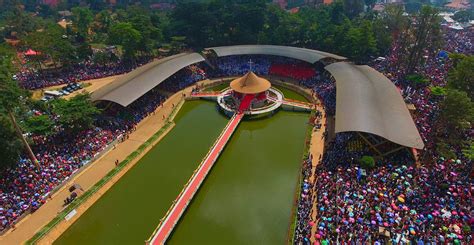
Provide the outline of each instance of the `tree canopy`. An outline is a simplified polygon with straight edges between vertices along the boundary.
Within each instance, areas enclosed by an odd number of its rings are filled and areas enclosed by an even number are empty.
[[[52,102],[53,113],[58,116],[58,123],[61,127],[70,132],[76,133],[82,130],[90,128],[93,126],[94,118],[101,112],[98,108],[94,106],[90,99],[90,94],[86,93],[82,93],[68,100],[62,99],[57,99]]]
[[[76,31],[83,41],[84,40],[85,40],[88,35],[90,26],[93,20],[93,15],[92,11],[88,8],[84,7],[75,7],[71,9],[72,11],[72,15],[73,25]]]
[[[442,106],[441,118],[443,119],[443,125],[445,125],[446,134],[451,142],[458,141],[462,140],[462,135],[464,132],[464,130],[470,128],[474,122],[474,103],[468,96],[466,92],[453,89],[448,89],[446,95],[446,99],[443,101]]]
[[[401,29],[399,19],[389,19],[384,15],[369,11],[375,2],[371,0],[347,0],[337,1],[330,5],[323,5],[316,7],[309,5],[300,8],[297,13],[291,13],[283,10],[266,0],[247,1],[239,0],[213,0],[211,1],[177,1],[176,7],[169,12],[153,10],[147,7],[150,2],[144,1],[134,4],[126,1],[117,3],[114,8],[110,8],[101,1],[88,1],[82,5],[68,1],[53,9],[48,8],[43,11],[57,13],[57,9],[68,9],[72,11],[71,22],[64,31],[56,23],[59,19],[59,15],[45,15],[44,19],[21,8],[21,4],[11,4],[5,14],[10,19],[19,18],[12,26],[20,31],[22,39],[27,36],[27,44],[32,48],[42,52],[44,56],[50,57],[59,65],[67,65],[71,60],[80,61],[89,59],[91,55],[90,46],[94,44],[109,44],[122,46],[124,58],[134,60],[140,56],[150,56],[156,54],[160,48],[171,49],[176,52],[176,48],[184,49],[189,48],[196,50],[206,47],[242,44],[272,44],[298,46],[336,53],[364,63],[372,57],[386,54],[389,49],[392,38],[390,34],[391,27]],[[175,37],[184,37],[184,42],[176,42]],[[58,34],[67,38],[58,39]],[[369,6],[366,11],[365,5]]]
[[[472,10],[462,10],[457,12],[456,12],[453,17],[453,20],[463,23],[464,22],[468,22],[472,19],[474,18],[474,14]]]
[[[112,25],[109,31],[109,44],[121,45],[123,48],[125,57],[131,59],[135,58],[137,52],[140,48],[140,44],[142,41],[142,36],[139,31],[135,29],[131,23],[119,23]]]
[[[76,58],[76,50],[66,35],[65,30],[58,25],[54,23],[50,23],[42,29],[31,33],[26,37],[24,41],[27,46],[28,47],[40,53],[39,55],[42,60],[46,60],[48,57],[52,59],[53,62],[66,66],[70,65]]]
[[[472,56],[467,56],[461,59],[454,68],[450,70],[448,78],[448,85],[453,88],[458,90],[465,91],[472,101],[474,98],[474,56],[470,55]]]
[[[423,57],[426,53],[433,54],[438,51],[441,46],[442,35],[440,27],[440,23],[441,19],[439,15],[439,10],[433,7],[425,5],[421,9],[421,10],[414,15],[414,20],[409,22],[408,27],[401,32],[400,43],[403,55],[401,55],[400,64],[405,70],[407,74],[412,74],[417,66],[423,62]]]
[[[22,145],[20,140],[17,136],[9,120],[5,115],[0,113],[0,156],[2,156],[2,161],[0,161],[0,170],[1,170],[14,164],[17,162],[22,151]]]
[[[46,136],[50,135],[53,133],[54,123],[50,118],[48,115],[40,115],[36,116],[30,116],[23,122],[25,130],[35,135],[39,135]]]
[[[28,144],[19,126],[16,121],[15,111],[21,107],[26,94],[12,78],[13,71],[12,62],[12,57],[7,54],[9,53],[0,53],[0,124],[0,141],[12,141],[10,142],[4,142],[0,143],[0,153],[5,157],[2,161],[3,166],[0,166],[2,168],[13,164],[18,160],[19,154],[24,148],[26,150],[31,161],[39,167],[39,164],[36,158]],[[6,120],[10,120],[9,124],[7,124]]]

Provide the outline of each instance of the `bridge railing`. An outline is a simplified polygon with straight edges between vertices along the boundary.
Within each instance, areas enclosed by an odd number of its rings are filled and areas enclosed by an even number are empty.
[[[287,98],[284,99],[284,100],[291,103],[301,104],[310,106],[314,104],[311,103],[298,100],[291,99]]]
[[[194,178],[199,170],[208,158],[211,153],[212,152],[223,135],[234,121],[237,115],[237,113],[232,116],[232,117],[227,124],[223,130],[222,130],[217,139],[210,148],[209,150],[201,162],[198,166],[193,172],[192,176],[188,180],[177,197],[173,202],[172,204],[165,214],[160,220],[160,222],[151,235],[145,242],[147,245],[150,244],[153,239],[163,224],[163,223],[172,211],[176,205],[178,200],[179,200]]]

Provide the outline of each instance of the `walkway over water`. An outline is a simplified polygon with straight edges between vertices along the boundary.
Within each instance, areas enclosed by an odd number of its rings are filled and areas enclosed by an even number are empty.
[[[311,103],[301,101],[297,100],[289,99],[288,98],[280,99],[273,97],[268,97],[269,100],[275,102],[280,102],[283,104],[281,105],[286,105],[291,107],[298,108],[309,111],[313,109],[314,105]]]
[[[188,182],[162,220],[146,244],[154,244],[152,245],[164,244],[186,209],[208,174],[240,122],[244,115],[243,111],[247,109],[250,104],[245,108],[241,107],[238,113],[234,114],[214,144]]]
[[[285,99],[281,102],[285,105],[287,105],[300,108],[305,109],[311,110],[313,108],[313,104],[306,102],[299,101],[297,100]]]

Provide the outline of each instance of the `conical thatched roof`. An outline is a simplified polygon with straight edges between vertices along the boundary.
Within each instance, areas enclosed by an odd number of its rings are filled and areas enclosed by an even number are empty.
[[[267,90],[271,87],[271,83],[267,80],[263,78],[259,77],[252,72],[248,72],[248,73],[241,77],[234,80],[230,83],[230,86],[234,91],[245,94],[255,94],[263,92]]]

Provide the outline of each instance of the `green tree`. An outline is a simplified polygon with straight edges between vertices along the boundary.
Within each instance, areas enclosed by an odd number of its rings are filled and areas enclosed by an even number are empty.
[[[169,48],[172,54],[175,54],[180,52],[185,48],[186,44],[185,45],[186,37],[182,36],[173,36],[172,38],[171,36],[171,41],[169,45]]]
[[[470,160],[473,161],[474,159],[474,141],[471,141],[465,149],[463,149],[463,153],[465,157],[466,157]]]
[[[82,93],[73,97],[69,100],[61,99],[54,100],[52,103],[53,113],[59,116],[58,123],[61,127],[70,132],[76,133],[82,130],[90,128],[93,126],[94,117],[98,115],[101,111],[91,102],[90,98],[90,94],[86,93]]]
[[[388,53],[391,47],[392,43],[392,34],[390,30],[387,25],[386,26],[382,18],[376,18],[372,23],[372,28],[376,42],[377,55],[382,56],[383,56]]]
[[[363,62],[368,60],[371,56],[375,54],[377,50],[376,45],[376,41],[373,34],[371,23],[368,21],[363,21],[360,27],[354,27],[350,28],[346,36],[346,49],[348,56],[357,61]]]
[[[430,91],[432,95],[437,96],[445,96],[446,94],[447,93],[445,88],[444,87],[436,86],[432,86],[434,87],[430,87]]]
[[[441,117],[442,121],[440,123],[441,127],[443,130],[442,137],[448,135],[447,141],[452,144],[461,144],[463,140],[463,134],[466,129],[470,128],[473,123],[474,119],[474,104],[468,96],[466,92],[461,91],[453,89],[448,89],[446,97],[441,106]]]
[[[93,56],[93,60],[95,64],[101,65],[105,65],[110,62],[112,61],[112,55],[110,52],[104,51],[98,51],[100,52],[96,52]]]
[[[473,20],[473,14],[472,10],[469,11],[465,10],[461,10],[461,11],[456,12],[453,17],[454,20],[462,23],[467,22],[469,22],[472,18]]]
[[[375,0],[366,0],[364,1],[366,6],[370,9],[373,9],[374,6],[377,1]]]
[[[359,160],[361,167],[365,169],[371,169],[375,167],[375,161],[373,157],[371,156],[362,156]]]
[[[445,139],[441,139],[436,145],[436,152],[441,156],[447,159],[454,159],[456,158],[456,154],[453,152],[452,147],[448,144],[447,144]]]
[[[25,137],[24,136],[22,131],[16,120],[15,114],[15,110],[20,107],[25,94],[19,87],[17,83],[12,79],[13,67],[12,69],[11,57],[0,54],[0,111],[8,116],[9,120],[15,131],[17,136],[21,141],[32,163],[34,163],[39,169],[40,166]],[[2,151],[12,151],[13,156],[18,151],[12,147],[18,144],[12,142],[12,144],[5,143],[4,145],[5,149],[2,149]],[[8,127],[5,127],[2,133],[5,136],[11,135],[11,132],[9,133]]]
[[[399,33],[404,30],[408,27],[409,21],[408,17],[404,15],[404,10],[402,5],[396,4],[390,4],[386,5],[384,10],[382,14],[383,25],[387,27],[392,34],[394,41],[398,38]]]
[[[93,23],[91,25],[93,31],[97,33],[107,33],[113,20],[111,16],[112,13],[106,10],[103,10],[95,15]]]
[[[71,9],[72,11],[72,21],[74,29],[80,37],[81,41],[85,41],[88,35],[91,24],[93,20],[93,16],[92,12],[89,8],[83,7],[75,7]]]
[[[207,4],[194,2],[184,3],[179,2],[171,14],[171,19],[173,20],[170,24],[171,36],[186,36],[188,45],[195,48],[208,46],[208,43],[215,38],[221,38],[222,36],[221,42],[225,43],[227,39],[225,36],[228,30],[222,27],[225,23],[216,23],[216,19],[221,18],[219,19],[227,18],[231,13],[227,13],[223,16],[218,16],[212,15],[207,10]],[[223,35],[220,37],[212,31],[212,25],[218,25]]]
[[[364,11],[364,7],[365,1],[363,0],[343,0],[344,11],[346,15],[347,16],[352,19],[353,18],[357,17],[359,15]]]
[[[423,76],[419,74],[409,74],[411,75],[407,75],[406,79],[411,82],[413,86],[420,87],[427,86],[430,84],[430,80]]]
[[[449,55],[449,59],[450,59],[453,65],[453,67],[456,67],[458,63],[467,57],[467,55],[460,53],[450,53]]]
[[[78,59],[82,60],[86,60],[90,57],[92,56],[93,52],[90,45],[86,42],[82,42],[76,49],[76,51]]]
[[[267,13],[265,17],[265,23],[262,30],[259,35],[259,42],[262,43],[282,45],[290,45],[296,43],[300,41],[302,36],[302,32],[301,27],[303,23],[301,18],[297,15],[290,15],[275,5],[270,5],[268,9]]]
[[[27,118],[24,122],[24,128],[29,132],[33,134],[38,135],[47,136],[52,134],[53,132],[54,124],[52,120],[50,119],[48,115],[40,115],[38,116],[31,116]]]
[[[59,62],[62,66],[67,66],[73,63],[76,59],[76,51],[74,47],[70,41],[65,35],[65,30],[55,23],[51,23],[42,30],[30,33],[25,39],[24,41],[26,45],[36,51],[39,51],[41,54],[38,58],[42,61],[46,60],[47,57],[50,57],[57,66]]]
[[[89,0],[85,1],[87,2],[92,10],[98,11],[103,9],[107,7],[107,1],[101,0]]]
[[[37,9],[38,9],[39,16],[43,17],[44,18],[51,18],[56,19],[58,15],[58,13],[52,9],[50,5],[44,4],[40,4]]]
[[[411,22],[409,26],[402,34],[400,43],[403,50],[407,55],[402,57],[400,65],[405,67],[406,74],[412,74],[417,66],[421,64],[423,60],[423,55],[427,53],[431,55],[438,51],[441,46],[442,35],[440,25],[441,18],[440,20],[439,12],[436,8],[428,6],[423,6],[420,12],[414,16],[415,20]]]
[[[139,31],[134,28],[132,24],[128,23],[119,23],[112,25],[109,31],[109,44],[121,45],[123,47],[124,53],[125,58],[133,60],[136,56],[137,51],[141,48],[139,46],[142,40],[142,36]]]
[[[44,20],[41,18],[30,13],[25,11],[20,5],[17,5],[4,12],[0,11],[5,21],[5,31],[9,38],[11,33],[16,33],[16,37],[21,39],[29,33],[37,30],[44,26]]]
[[[464,58],[454,67],[456,68],[451,69],[448,76],[448,86],[458,90],[465,91],[472,100],[474,100],[474,56],[472,55]]]
[[[266,1],[264,0],[249,1],[229,0],[217,0],[208,2],[179,2],[171,15],[172,20],[170,24],[171,36],[187,36],[188,45],[196,49],[206,47],[218,45],[243,44],[257,43],[259,35],[264,27],[265,21],[265,17],[268,11]]]
[[[136,29],[140,33],[142,37],[139,46],[140,51],[146,54],[151,54],[154,47],[156,47],[159,42],[163,41],[163,36],[161,30],[153,25],[150,14],[146,9],[136,6],[134,6],[127,9],[128,14],[129,16],[127,22],[131,23],[134,29]]]
[[[0,161],[0,170],[1,170],[14,164],[17,163],[18,160],[23,148],[22,143],[15,132],[14,128],[13,128],[10,120],[4,114],[0,113],[0,156],[2,157],[2,161]]]

